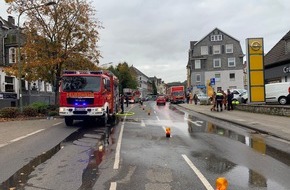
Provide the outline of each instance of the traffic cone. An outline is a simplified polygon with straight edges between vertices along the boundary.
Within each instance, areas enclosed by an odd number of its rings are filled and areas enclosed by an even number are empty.
[[[170,138],[171,134],[171,130],[168,126],[165,131],[167,139],[168,138]]]
[[[217,177],[216,184],[216,190],[227,190],[228,184],[228,182],[226,178],[222,177],[218,178]]]

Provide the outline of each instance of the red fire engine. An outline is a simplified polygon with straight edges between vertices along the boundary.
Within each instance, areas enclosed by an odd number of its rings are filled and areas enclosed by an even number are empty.
[[[109,71],[64,71],[61,79],[60,92],[60,102],[59,115],[64,116],[66,125],[69,126],[73,125],[73,120],[82,120],[95,121],[96,119],[100,120],[103,125],[106,125],[108,121],[115,121],[119,106],[119,102],[118,81],[117,77]]]

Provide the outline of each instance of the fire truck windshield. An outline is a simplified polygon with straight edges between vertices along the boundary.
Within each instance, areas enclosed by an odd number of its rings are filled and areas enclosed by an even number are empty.
[[[89,76],[64,76],[62,79],[62,89],[64,92],[75,91],[85,91],[96,92],[100,91],[101,79],[102,78],[98,77],[94,76],[95,77]]]

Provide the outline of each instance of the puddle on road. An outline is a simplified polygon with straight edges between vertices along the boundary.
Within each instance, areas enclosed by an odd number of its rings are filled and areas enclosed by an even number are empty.
[[[210,152],[203,151],[201,152],[192,152],[192,156],[198,159],[202,162],[205,162],[206,168],[209,171],[216,174],[224,174],[231,179],[233,184],[237,184],[242,187],[261,188],[266,189],[270,187],[276,187],[273,189],[284,189],[280,185],[273,181],[269,180],[262,175],[257,172],[243,166],[237,165],[233,163]],[[276,148],[266,143],[264,136],[260,134],[256,133],[249,133],[246,135],[239,134],[235,131],[215,125],[209,122],[203,122],[203,124],[198,125],[194,124],[198,119],[198,118],[188,115],[187,118],[193,122],[188,121],[188,132],[192,135],[196,133],[209,133],[214,134],[240,142],[260,153],[271,157],[289,166],[290,166],[290,154]],[[232,181],[236,179],[240,179],[234,182]]]
[[[198,160],[204,163],[206,169],[211,172],[218,175],[223,174],[223,176],[227,178],[231,183],[243,189],[251,188],[256,189],[269,189],[267,188],[274,189],[284,189],[284,188],[280,186],[280,185],[273,181],[269,180],[259,173],[249,169],[243,166],[237,165],[223,158],[219,157],[218,158],[215,154],[208,152],[205,151],[201,152],[192,152],[191,155],[192,156]]]
[[[69,136],[63,141],[50,150],[33,159],[26,165],[19,170],[8,179],[0,184],[0,189],[23,189],[27,186],[31,186],[27,183],[30,178],[35,176],[29,176],[35,169],[39,165],[47,161],[53,156],[62,148],[64,143],[68,143],[68,142],[72,143],[86,137],[86,128],[80,128],[78,131],[73,133]],[[91,189],[94,185],[99,175],[98,167],[107,154],[111,151],[110,147],[115,141],[111,134],[115,133],[114,132],[114,127],[108,127],[109,130],[105,130],[104,138],[103,138],[97,143],[89,149],[90,155],[87,167],[83,170],[82,179],[82,186],[78,189],[82,190]],[[102,131],[98,128],[94,130],[95,134]]]
[[[288,166],[290,166],[290,154],[267,144],[263,136],[257,133],[250,134],[249,132],[248,136],[247,136],[239,134],[236,132],[232,130],[221,127],[213,124],[209,122],[204,122],[204,124],[199,126],[197,126],[190,122],[188,122],[188,130],[190,134],[201,132],[215,134],[229,138],[233,140],[238,141],[248,146],[258,152],[269,156],[287,165]],[[189,116],[191,120],[196,117],[191,117]]]

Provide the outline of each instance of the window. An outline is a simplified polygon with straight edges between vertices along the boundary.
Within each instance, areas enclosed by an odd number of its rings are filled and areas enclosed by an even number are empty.
[[[200,74],[196,74],[196,82],[201,82],[201,78]]]
[[[222,35],[211,35],[211,41],[222,41]]]
[[[228,58],[228,67],[235,67],[236,66],[235,62],[235,58],[234,57],[232,58]]]
[[[213,45],[213,54],[220,54],[221,52],[221,46],[219,45]]]
[[[215,81],[218,82],[221,80],[221,77],[220,73],[215,73]]]
[[[233,53],[233,44],[226,44],[226,53]]]
[[[12,47],[13,48],[9,48],[9,64],[17,63],[16,62],[16,48]]]
[[[5,92],[14,92],[14,77],[6,76],[5,77]]]
[[[235,81],[235,73],[230,73],[229,75],[230,81]]]
[[[214,68],[218,68],[221,67],[221,59],[219,58],[217,59],[213,59],[213,66]]]
[[[208,55],[208,46],[201,46],[201,55]]]
[[[201,60],[195,60],[195,69],[201,69]]]

